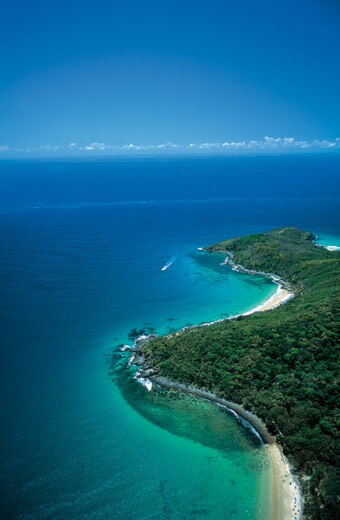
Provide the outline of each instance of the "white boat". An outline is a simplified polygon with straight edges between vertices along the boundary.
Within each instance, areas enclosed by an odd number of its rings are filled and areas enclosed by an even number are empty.
[[[176,257],[174,256],[162,267],[161,271],[164,271],[168,269],[172,264],[175,261]]]

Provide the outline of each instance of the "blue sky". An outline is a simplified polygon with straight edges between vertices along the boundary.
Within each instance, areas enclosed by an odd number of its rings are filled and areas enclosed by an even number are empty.
[[[171,142],[183,146],[209,144],[265,142],[264,136],[282,140],[283,146],[291,146],[283,137],[294,137],[295,143],[334,142],[340,135],[340,66],[340,12],[336,0],[236,1],[128,1],[18,2],[3,2],[0,26],[1,74],[0,79],[0,150],[28,148],[46,150],[48,146],[65,150],[72,142],[82,151],[93,144],[98,151],[101,146],[121,149],[128,144],[148,146]]]

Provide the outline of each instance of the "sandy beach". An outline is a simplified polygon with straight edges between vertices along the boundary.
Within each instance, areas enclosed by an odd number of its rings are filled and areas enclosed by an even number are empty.
[[[232,269],[238,272],[242,272],[255,275],[260,275],[268,277],[278,286],[274,295],[273,295],[264,302],[246,312],[233,316],[212,321],[213,322],[206,322],[199,325],[194,325],[190,327],[186,327],[181,330],[186,330],[203,326],[208,326],[225,321],[234,319],[240,316],[247,316],[257,312],[261,312],[271,310],[287,302],[294,297],[294,293],[286,288],[286,283],[277,275],[259,272],[247,269],[240,265],[232,264]],[[223,265],[230,265],[230,252]],[[205,251],[205,248],[196,248],[201,251]],[[181,333],[179,332],[175,334]]]
[[[217,405],[228,409],[247,420],[261,436],[269,456],[271,468],[271,507],[270,520],[300,520],[302,515],[302,500],[299,485],[296,479],[292,474],[288,461],[282,452],[281,446],[276,443],[275,436],[271,435],[266,428],[265,424],[255,415],[248,411],[238,404],[226,400],[210,392],[172,381],[160,376],[151,375],[149,379],[143,379],[143,385],[147,381],[151,384],[155,384],[169,390],[179,390],[185,393],[201,398],[205,399]]]
[[[257,312],[269,311],[287,302],[294,297],[294,293],[283,288],[277,281],[273,280],[278,286],[277,291],[269,298],[266,301],[259,305],[246,312],[233,316],[227,318],[223,318],[209,322],[202,323],[197,325],[193,325],[189,327],[185,327],[177,332],[173,335],[178,335],[183,331],[197,328],[206,326],[210,326],[221,322],[235,319],[240,316],[247,316]]]
[[[243,313],[244,316],[250,315],[256,312],[259,312],[271,310],[285,303],[294,297],[294,294],[286,289],[285,290],[280,284],[276,292],[276,293],[263,303],[247,312]]]
[[[271,507],[271,515],[270,520],[300,520],[302,513],[302,501],[298,483],[291,473],[289,464],[282,452],[281,448],[275,441],[275,437],[268,432],[263,422],[255,415],[245,410],[239,405],[218,397],[212,393],[182,384],[170,381],[159,376],[143,377],[143,370],[136,377],[150,392],[154,383],[168,389],[176,389],[211,401],[218,405],[226,407],[247,420],[256,430],[261,436],[265,443],[270,461],[272,482],[271,489],[272,494]],[[272,296],[263,303],[250,310],[239,315],[246,316],[258,312],[262,312],[271,310],[285,303],[294,297],[294,293],[284,288],[279,277],[272,276],[273,282],[278,285],[277,290]],[[208,326],[225,321],[235,319],[237,316],[226,318],[182,329],[186,330],[203,326]],[[177,336],[181,331],[175,333]]]
[[[289,464],[285,456],[283,455],[281,447],[276,442],[275,436],[271,435],[266,428],[265,424],[255,415],[248,411],[238,404],[223,399],[210,392],[193,387],[171,381],[163,377],[151,375],[149,379],[143,378],[141,382],[145,385],[146,380],[151,385],[155,384],[169,390],[179,390],[185,393],[201,398],[205,399],[217,405],[228,409],[247,420],[261,436],[269,456],[271,468],[271,507],[270,520],[300,520],[302,515],[302,500],[299,485],[296,479],[292,474]]]
[[[271,520],[300,520],[302,513],[302,505],[301,496],[298,484],[292,474],[288,463],[279,446],[275,443],[266,445],[271,464],[272,486],[272,501]]]

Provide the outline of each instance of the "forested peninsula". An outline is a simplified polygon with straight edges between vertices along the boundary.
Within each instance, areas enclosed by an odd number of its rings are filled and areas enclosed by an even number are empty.
[[[209,252],[225,252],[235,264],[249,270],[275,274],[284,280],[296,296],[288,303],[270,311],[241,316],[205,327],[198,327],[167,336],[151,338],[142,348],[146,363],[159,375],[178,382],[212,392],[218,396],[238,404],[259,417],[281,445],[303,486],[305,501],[304,512],[305,518],[330,520],[339,517],[339,457],[337,421],[339,417],[337,382],[339,371],[339,314],[340,252],[331,252],[314,244],[315,235],[295,228],[282,228],[265,233],[227,240],[203,249]]]

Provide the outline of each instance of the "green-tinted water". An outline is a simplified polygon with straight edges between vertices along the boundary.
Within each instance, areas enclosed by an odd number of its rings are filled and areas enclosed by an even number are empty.
[[[134,371],[123,369],[115,373],[115,379],[125,400],[131,407],[131,413],[134,418],[133,410],[139,411],[138,421],[141,438],[149,438],[151,451],[145,457],[145,474],[142,486],[143,493],[150,493],[150,512],[143,511],[145,518],[157,518],[157,514],[166,519],[203,519],[216,520],[231,518],[236,519],[268,519],[270,491],[269,461],[262,443],[251,430],[241,425],[240,421],[227,410],[206,401],[176,392],[160,390],[149,392],[132,378]],[[155,443],[154,451],[151,443]]]

